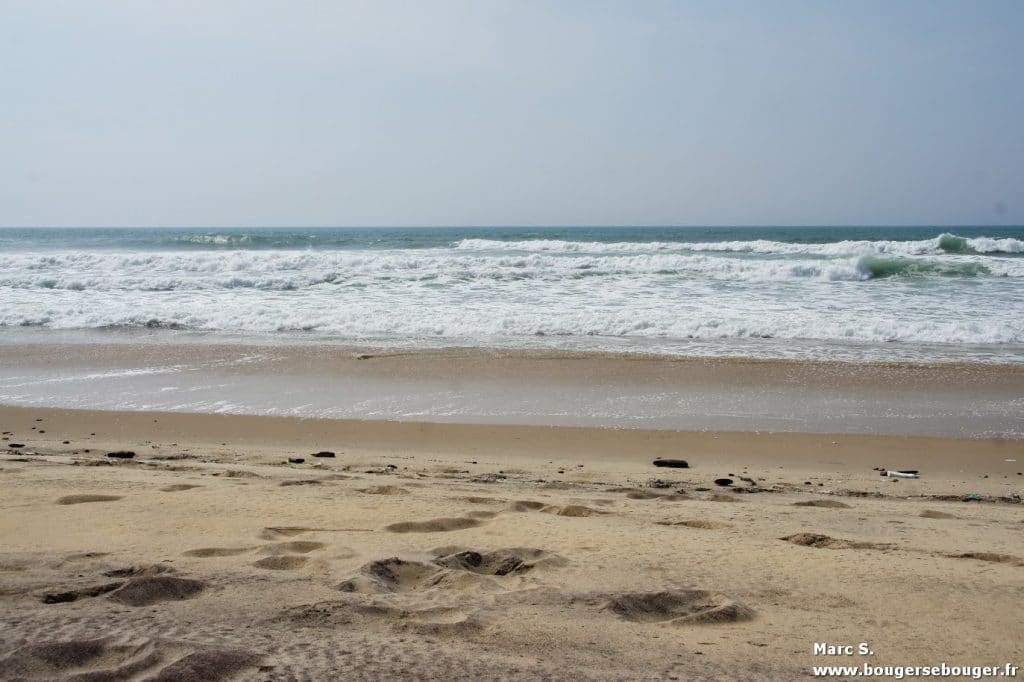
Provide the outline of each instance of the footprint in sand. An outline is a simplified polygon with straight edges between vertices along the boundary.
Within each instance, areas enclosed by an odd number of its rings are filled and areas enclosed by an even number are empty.
[[[270,556],[257,560],[253,565],[260,568],[271,570],[296,570],[305,566],[309,563],[309,557],[303,555],[316,551],[326,548],[325,543],[310,541],[290,541],[263,546],[259,552]]]
[[[259,537],[266,540],[278,540],[283,538],[292,537],[309,532],[324,530],[319,528],[299,527],[266,527],[260,532]]]
[[[938,511],[930,510],[924,510],[918,515],[923,518],[938,519],[957,519],[958,517],[952,514],[947,513]]]
[[[365,631],[373,627],[383,627],[399,632],[412,632],[423,636],[438,637],[465,636],[481,631],[486,624],[476,616],[468,614],[459,608],[446,606],[435,606],[424,608],[405,608],[375,601],[367,602],[342,600],[322,602],[286,609],[276,620],[295,626],[328,628],[333,630],[341,626]]]
[[[597,510],[581,505],[568,505],[563,507],[553,506],[549,506],[540,510],[543,512],[565,517],[577,517],[575,518],[587,517],[610,513],[603,511]]]
[[[183,556],[202,558],[210,558],[236,556],[253,551],[255,547],[230,548],[216,547],[210,548],[201,548],[184,551]]]
[[[537,511],[547,506],[545,503],[527,500],[519,500],[512,503],[512,510],[518,512],[528,512]]]
[[[563,566],[568,563],[565,558],[555,553],[535,548],[509,548],[486,552],[479,552],[470,550],[447,554],[436,558],[433,563],[439,566],[455,570],[461,570],[483,575],[503,576],[528,572],[538,567],[552,567]]]
[[[188,653],[190,647],[163,641],[156,643],[150,641],[116,644],[112,638],[73,640],[24,644],[0,660],[0,667],[5,679],[92,679],[117,680],[136,679],[141,675],[150,680],[208,680],[212,682],[234,678],[241,672],[258,666],[262,660],[261,656],[248,651],[207,649]]]
[[[156,564],[147,566],[133,566],[105,571],[103,575],[107,577],[121,577],[125,578],[138,577],[151,577],[175,572],[174,568],[167,565]]]
[[[720,502],[730,502],[728,503],[740,502],[741,500],[734,496],[725,495],[719,494],[712,494],[702,499],[707,501]]]
[[[260,568],[271,570],[296,570],[306,565],[309,560],[309,557],[298,555],[281,555],[279,556],[272,556],[256,561],[253,565]]]
[[[283,542],[272,545],[267,545],[260,548],[260,553],[270,555],[297,554],[306,554],[313,551],[324,549],[326,546],[323,542],[307,541],[292,541],[288,542]]]
[[[633,489],[626,492],[626,497],[630,499],[643,500],[655,499],[663,495],[652,491],[639,489]]]
[[[453,518],[441,518],[418,522],[414,521],[394,523],[385,527],[389,532],[401,533],[446,532],[478,527],[482,522],[477,519],[465,517],[455,517]]]
[[[879,543],[852,541],[831,537],[826,535],[810,533],[800,533],[779,538],[797,545],[816,548],[839,549],[892,549],[894,545],[887,543]]]
[[[627,593],[615,595],[610,598],[605,608],[625,619],[633,622],[648,623],[670,622],[675,625],[734,623],[752,620],[756,613],[748,607],[724,596],[703,590],[691,589],[644,593]]]
[[[569,562],[559,555],[536,548],[509,548],[486,552],[465,550],[439,556],[430,563],[404,560],[396,557],[374,561],[364,565],[356,576],[340,584],[338,589],[344,592],[371,593],[389,593],[418,591],[437,588],[448,589],[474,589],[491,585],[483,581],[488,578],[522,574],[537,568],[562,566]],[[444,552],[452,548],[448,547],[438,550]]]
[[[829,500],[815,500],[796,502],[791,506],[806,507],[833,508],[837,508],[848,509],[852,506],[836,500]]]
[[[124,498],[121,496],[94,494],[80,494],[78,495],[71,495],[62,497],[57,500],[57,503],[63,505],[69,505],[85,503],[103,502],[116,501]]]
[[[966,553],[947,554],[943,555],[950,558],[967,559],[971,559],[995,563],[1004,563],[1016,566],[1024,566],[1024,559],[1011,555],[1002,554],[987,552],[964,552]]]
[[[676,522],[666,521],[655,522],[659,525],[670,526],[680,526],[697,529],[715,530],[720,529],[732,528],[732,524],[703,520],[685,520]]]
[[[67,603],[76,601],[81,598],[89,598],[99,596],[120,588],[124,583],[120,581],[60,592],[49,592],[42,595],[40,601],[45,604]]]
[[[409,491],[404,488],[390,485],[384,485],[358,489],[358,492],[374,495],[404,495],[409,494]]]
[[[512,503],[511,510],[518,512],[525,512],[540,511],[545,513],[568,517],[586,517],[609,513],[609,512],[598,510],[582,505],[569,505],[565,506],[549,505],[540,502],[527,500],[519,500]]]

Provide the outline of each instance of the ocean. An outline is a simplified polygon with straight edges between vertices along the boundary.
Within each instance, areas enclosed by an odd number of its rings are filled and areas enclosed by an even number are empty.
[[[593,228],[0,229],[0,337],[64,338],[77,331],[114,339],[126,329],[199,342],[318,343],[387,348],[459,347],[861,361],[1024,362],[1024,227],[877,227]]]

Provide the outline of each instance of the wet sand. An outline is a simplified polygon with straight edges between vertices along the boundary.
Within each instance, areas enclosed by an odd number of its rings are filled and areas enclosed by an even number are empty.
[[[1024,365],[946,364],[862,364],[568,353],[461,350],[403,352],[362,348],[181,342],[173,336],[154,335],[132,344],[133,334],[88,335],[89,342],[21,343],[0,337],[0,404],[106,410],[225,413],[418,422],[616,427],[684,431],[761,431],[932,436],[967,438],[1024,438]]]
[[[409,423],[2,407],[0,480],[0,679],[71,679],[82,673],[110,679],[586,679],[792,679],[808,676],[812,665],[862,663],[862,657],[815,657],[813,643],[871,644],[871,664],[1020,664],[1019,605],[1024,585],[1023,442],[1015,440]],[[877,466],[921,469],[922,479],[893,482],[872,470]],[[654,457],[685,457],[688,469],[655,468]],[[132,459],[107,455],[132,450]]]

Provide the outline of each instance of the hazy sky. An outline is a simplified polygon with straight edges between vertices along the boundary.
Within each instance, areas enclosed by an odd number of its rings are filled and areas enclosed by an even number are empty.
[[[357,2],[282,0],[0,0],[0,225],[219,226],[229,225],[1024,224],[1024,4],[1021,0],[741,2],[575,1]]]

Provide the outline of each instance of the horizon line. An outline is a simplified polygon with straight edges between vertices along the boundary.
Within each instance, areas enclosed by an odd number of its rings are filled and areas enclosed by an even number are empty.
[[[579,228],[652,229],[709,229],[732,228],[744,229],[773,228],[932,228],[939,229],[963,227],[976,228],[1024,228],[1024,223],[1001,224],[979,223],[798,223],[791,224],[777,223],[747,224],[710,223],[682,224],[535,224],[407,224],[367,225],[350,224],[346,225],[317,224],[313,225],[294,224],[248,225],[244,224],[222,225],[0,225],[0,230],[37,229],[153,229],[157,230],[192,229],[224,229],[228,230],[249,229],[439,229],[571,229]]]

